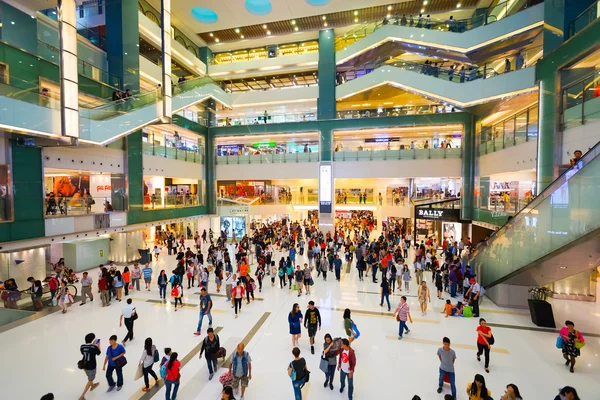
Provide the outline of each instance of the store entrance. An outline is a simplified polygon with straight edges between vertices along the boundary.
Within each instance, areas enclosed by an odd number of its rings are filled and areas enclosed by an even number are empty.
[[[453,243],[459,241],[462,237],[462,224],[460,218],[460,199],[447,199],[449,200],[429,201],[410,201],[413,205],[414,233],[414,245],[431,238],[435,239],[440,245],[444,239]]]

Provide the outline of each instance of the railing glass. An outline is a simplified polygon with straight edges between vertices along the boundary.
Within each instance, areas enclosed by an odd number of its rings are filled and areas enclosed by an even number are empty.
[[[151,143],[143,142],[143,152],[144,154],[179,160],[188,162],[201,164],[204,163],[204,156],[200,153],[200,149],[190,150],[184,147],[173,147]]]
[[[600,17],[600,2],[597,1],[592,4],[584,11],[574,20],[569,23],[567,35],[567,39],[569,39],[589,25],[594,21]]]
[[[562,89],[562,120],[563,130],[586,123],[593,122],[600,119],[600,70],[596,70],[577,81],[569,85]]]
[[[477,137],[477,145],[480,156],[525,143],[536,138],[538,134],[538,107],[537,104],[490,127],[485,127]]]
[[[70,197],[46,196],[44,204],[44,212],[46,218],[64,217],[99,214],[127,211],[128,205],[127,196],[113,193],[112,195],[100,197]]]
[[[475,250],[470,259],[480,278],[480,283],[485,286],[501,281],[504,277],[568,244],[600,227],[600,204],[597,200],[600,195],[600,161],[597,157],[600,153],[600,143],[583,156],[583,158],[551,184],[492,236],[488,243]]]
[[[254,48],[214,54],[209,64],[215,65],[234,63],[238,62],[259,60],[271,58],[305,54],[318,52],[319,46],[317,41],[309,41],[307,42],[282,44],[274,46],[266,46]]]
[[[462,148],[430,148],[428,149],[408,149],[390,150],[368,151],[340,151],[334,152],[334,161],[374,161],[397,160],[413,160],[436,159],[441,159],[452,158],[457,159],[462,157]]]
[[[266,164],[289,163],[319,162],[319,152],[308,152],[306,153],[289,153],[267,154],[245,155],[235,155],[217,156],[216,159],[217,164]]]

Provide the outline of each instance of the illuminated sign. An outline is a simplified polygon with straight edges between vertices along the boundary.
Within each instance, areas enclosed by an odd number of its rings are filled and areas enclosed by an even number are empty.
[[[328,214],[332,213],[332,194],[333,190],[332,181],[332,167],[331,163],[324,163],[320,165],[319,176],[319,212],[322,213]]]

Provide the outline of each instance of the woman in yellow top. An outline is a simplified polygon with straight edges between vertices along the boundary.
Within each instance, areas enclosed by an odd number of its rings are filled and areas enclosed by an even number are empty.
[[[476,374],[473,382],[467,385],[467,394],[469,400],[486,400],[490,399],[491,393],[486,386],[484,377],[480,374]]]

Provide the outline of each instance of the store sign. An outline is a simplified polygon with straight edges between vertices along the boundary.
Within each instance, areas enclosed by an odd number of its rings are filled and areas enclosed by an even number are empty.
[[[332,163],[323,163],[320,165],[319,178],[319,212],[324,214],[328,214],[332,213],[332,194],[333,190],[332,181]]]
[[[229,209],[229,214],[232,215],[244,215],[249,213],[249,206],[235,206],[230,208]]]
[[[456,221],[459,219],[459,209],[438,209],[426,208],[416,209],[416,218],[419,219],[435,220]]]

